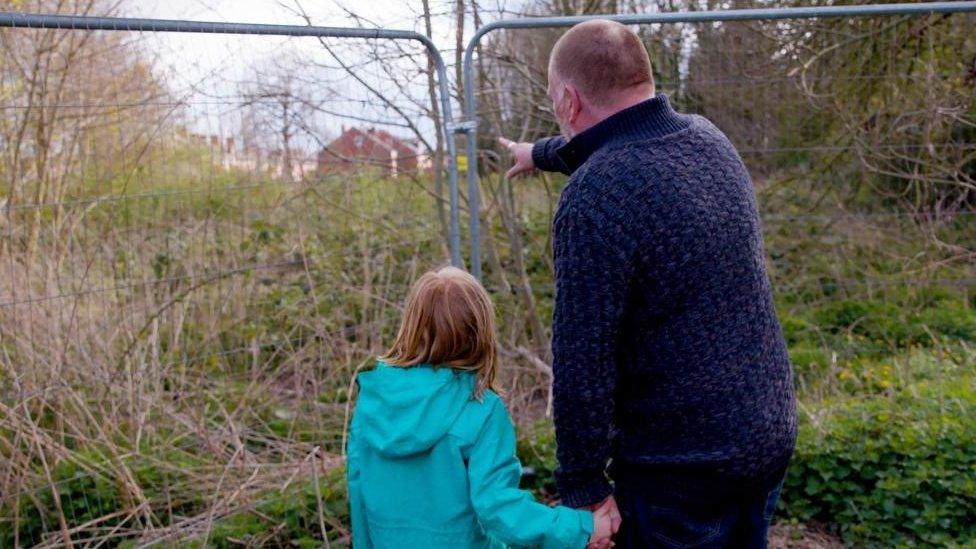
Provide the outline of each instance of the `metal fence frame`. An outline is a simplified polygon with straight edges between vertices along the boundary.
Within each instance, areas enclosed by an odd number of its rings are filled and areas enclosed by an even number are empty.
[[[457,132],[466,134],[468,197],[470,215],[469,230],[472,275],[480,280],[482,276],[480,232],[480,197],[478,183],[477,144],[477,98],[474,85],[474,52],[483,37],[493,31],[501,29],[519,29],[568,27],[594,19],[612,20],[629,25],[708,22],[883,16],[906,15],[922,15],[940,13],[976,12],[976,1],[966,1],[837,6],[725,10],[686,12],[521,18],[502,20],[486,24],[478,28],[466,46],[463,60],[464,98],[464,121],[455,127]]]
[[[234,23],[132,18],[73,16],[7,12],[0,12],[0,27],[76,30],[221,34],[254,35],[269,35],[299,37],[409,40],[421,42],[434,62],[437,75],[443,122],[437,130],[444,135],[447,148],[450,213],[449,244],[452,265],[463,267],[460,245],[458,175],[456,145],[453,134],[455,128],[446,68],[442,55],[430,39],[425,35],[412,31],[379,28],[372,29],[313,26]]]

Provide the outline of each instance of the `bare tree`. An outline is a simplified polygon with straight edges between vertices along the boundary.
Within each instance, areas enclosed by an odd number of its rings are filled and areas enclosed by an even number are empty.
[[[241,83],[242,107],[247,114],[244,119],[250,127],[242,129],[244,133],[264,142],[265,148],[273,151],[276,171],[284,181],[293,181],[296,175],[295,162],[304,160],[312,151],[301,151],[300,138],[309,137],[314,142],[323,142],[322,130],[316,125],[317,111],[331,98],[331,91],[302,76],[302,63],[296,56],[280,55],[256,66],[250,79]]]
[[[78,166],[98,157],[100,169],[125,171],[134,165],[125,163],[145,154],[150,134],[156,130],[166,111],[153,105],[167,95],[164,87],[154,76],[150,67],[136,56],[125,38],[118,35],[50,29],[30,31],[6,29],[0,31],[0,55],[3,59],[0,80],[13,106],[0,119],[0,139],[4,144],[3,174],[7,182],[7,215],[16,208],[27,216],[25,234],[18,236],[29,251],[36,247],[44,205],[51,205],[55,226],[63,221],[62,202],[69,191],[76,191],[84,182]],[[76,0],[70,1],[37,1],[30,6],[16,5],[17,9],[93,15],[111,15],[117,13],[119,3],[100,0]],[[121,155],[107,153],[105,138],[112,135]]]

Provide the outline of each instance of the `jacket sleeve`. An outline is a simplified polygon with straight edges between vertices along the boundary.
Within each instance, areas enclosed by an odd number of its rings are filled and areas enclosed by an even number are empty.
[[[352,545],[354,549],[373,549],[366,518],[366,512],[361,490],[360,479],[359,447],[357,434],[358,424],[355,413],[350,426],[347,444],[347,455],[346,459],[348,494],[352,534]]]
[[[592,209],[582,204],[570,204],[564,212],[558,212],[554,223],[553,242],[556,291],[553,321],[553,400],[559,468],[556,472],[557,487],[564,504],[577,508],[598,503],[613,492],[604,472],[612,448],[615,389],[617,376],[616,345],[628,285],[630,265],[622,241],[608,242],[604,235],[610,230],[607,223],[597,223],[590,215]]]
[[[571,171],[556,152],[559,148],[566,144],[566,139],[561,136],[555,136],[538,140],[534,143],[532,151],[532,159],[536,168],[543,171],[556,172],[560,172],[570,176]]]
[[[491,404],[492,409],[469,453],[468,470],[472,504],[481,524],[491,536],[508,545],[541,547],[545,549],[581,549],[585,547],[593,530],[592,513],[563,507],[549,507],[535,501],[532,493],[519,489],[521,465],[515,454],[515,431],[504,405],[496,396]]]

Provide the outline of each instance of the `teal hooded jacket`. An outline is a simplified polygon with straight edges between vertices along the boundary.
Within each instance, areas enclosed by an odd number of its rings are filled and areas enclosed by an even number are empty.
[[[480,400],[472,399],[477,377],[472,373],[427,366],[407,368],[392,367],[381,362],[376,369],[358,375],[359,395],[350,429],[347,454],[347,473],[354,549],[444,549],[528,547],[584,549],[593,529],[592,513],[563,507],[549,507],[535,501],[531,493],[518,488],[522,467],[515,454],[515,431],[503,401],[492,391],[485,391]]]

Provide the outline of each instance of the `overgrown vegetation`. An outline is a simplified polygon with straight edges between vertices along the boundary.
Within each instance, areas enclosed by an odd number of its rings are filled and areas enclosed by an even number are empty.
[[[180,304],[182,323],[161,323],[157,358],[126,359],[121,367],[80,361],[46,400],[27,399],[17,408],[5,400],[2,445],[8,483],[0,519],[0,545],[29,545],[58,538],[66,528],[75,540],[120,539],[150,535],[220,546],[322,542],[323,532],[340,547],[348,532],[340,463],[352,373],[382,350],[397,325],[397,302],[418,271],[438,261],[437,239],[416,216],[398,214],[409,194],[399,182],[368,179],[357,184],[325,179],[305,188],[251,191],[247,201],[276,203],[219,246],[269,263],[286,262],[301,241],[308,269],[282,269],[273,278],[254,270],[241,275],[239,284],[218,291],[196,288]],[[872,227],[897,237],[835,245],[848,230],[863,235],[863,215],[850,228],[838,224],[814,237],[767,224],[767,241],[783,326],[795,367],[802,425],[800,445],[783,499],[783,519],[829,523],[854,544],[873,544],[889,539],[908,544],[971,540],[971,422],[976,365],[976,308],[964,280],[973,276],[973,265],[963,262],[938,269],[929,284],[871,284],[859,271],[872,268],[878,280],[904,276],[892,255],[919,251],[921,241],[905,236],[920,227],[909,220],[872,221]],[[555,447],[545,409],[546,379],[509,358],[504,367],[512,408],[524,429],[518,452],[535,473],[531,483],[543,496],[556,497],[551,477]],[[540,311],[552,310],[544,243],[550,227],[546,215],[529,210],[523,235],[528,244],[529,272]],[[160,279],[175,278],[199,252],[189,247],[162,260],[150,250],[128,263]],[[14,388],[33,383],[13,358],[31,350],[7,342],[4,377]],[[398,226],[396,236],[364,216],[333,217],[326,206],[340,204],[361,207]],[[520,186],[520,204],[544,206],[545,180],[533,180]],[[502,314],[517,309],[516,297],[487,279]],[[967,227],[951,221],[937,227],[944,239],[972,239]],[[239,311],[217,323],[207,312],[230,297]],[[128,369],[143,360],[154,360],[142,370],[142,387],[131,384]],[[163,295],[182,295],[192,283],[170,280]],[[411,232],[416,240],[408,249],[388,241]],[[202,197],[197,211],[208,212],[207,199]],[[364,267],[382,273],[363,278]]]
[[[0,547],[166,544],[192,546],[346,546],[349,536],[341,459],[355,373],[384,351],[397,326],[400,301],[417,274],[447,258],[443,190],[433,175],[390,177],[376,166],[292,180],[268,165],[231,164],[159,106],[170,94],[135,50],[108,39],[77,43],[56,31],[28,38],[3,31],[0,90],[20,107],[0,114],[4,151],[0,213]],[[646,30],[661,86],[682,110],[702,112],[730,133],[755,176],[777,306],[795,367],[802,428],[778,520],[823,524],[858,547],[976,544],[976,462],[976,235],[973,203],[974,39],[964,16],[885,20],[731,24]],[[518,453],[534,472],[526,484],[552,500],[555,445],[548,413],[548,342],[553,293],[549,227],[564,178],[541,176],[509,183],[496,174],[506,159],[485,152],[482,219],[485,282],[497,304],[506,399],[522,430]],[[481,86],[483,149],[495,134],[529,138],[555,130],[537,106],[545,104],[542,62],[550,35],[499,35],[483,53],[490,60]],[[85,57],[109,47],[129,87],[81,78],[78,64],[62,69],[70,84],[36,87],[11,61],[68,59],[63,47]],[[54,107],[76,96],[116,109]],[[589,2],[594,10],[619,11],[617,2]],[[104,4],[76,0],[75,11]],[[700,41],[688,58],[689,35]]]

